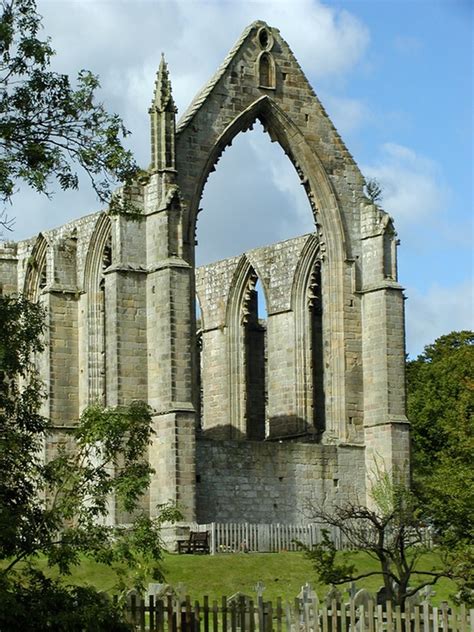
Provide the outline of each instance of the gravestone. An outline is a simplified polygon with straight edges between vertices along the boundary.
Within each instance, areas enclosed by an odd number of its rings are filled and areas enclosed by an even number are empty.
[[[364,605],[364,609],[367,609],[369,601],[375,602],[374,595],[365,589],[361,589],[354,595],[354,606],[357,608]]]

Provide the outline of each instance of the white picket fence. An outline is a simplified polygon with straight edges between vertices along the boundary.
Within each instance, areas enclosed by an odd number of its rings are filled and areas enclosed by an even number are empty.
[[[297,542],[301,542],[308,546],[321,542],[322,538],[322,530],[326,528],[332,540],[338,549],[350,548],[338,529],[330,526],[326,527],[314,524],[302,525],[292,525],[276,523],[272,524],[226,523],[213,522],[208,524],[189,523],[190,531],[208,531],[210,538],[210,554],[237,552],[269,552],[292,551],[298,550]]]

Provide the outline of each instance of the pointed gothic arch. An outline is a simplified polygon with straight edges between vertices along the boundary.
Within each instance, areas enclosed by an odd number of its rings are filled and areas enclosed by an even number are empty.
[[[214,136],[210,150],[200,155],[199,172],[183,215],[183,234],[187,236],[188,247],[194,250],[196,222],[200,201],[206,181],[226,147],[231,145],[233,139],[238,133],[250,129],[256,119],[260,121],[272,140],[278,142],[294,166],[304,187],[313,212],[322,257],[326,260],[327,275],[326,290],[333,298],[326,312],[326,321],[333,334],[328,342],[329,349],[327,353],[330,364],[334,395],[328,404],[331,408],[327,415],[335,425],[333,432],[337,437],[340,432],[338,425],[345,422],[345,408],[344,305],[344,262],[350,259],[351,254],[343,216],[335,189],[321,160],[299,127],[272,97],[266,95],[259,98],[224,125],[224,121],[214,120],[213,129],[223,129]],[[178,135],[183,134],[183,141],[193,134],[192,116],[178,130]],[[194,254],[189,254],[190,259],[194,261]]]
[[[51,283],[50,274],[48,267],[47,255],[49,247],[49,243],[41,232],[37,238],[34,246],[28,261],[24,284],[24,293],[27,298],[33,302],[37,302],[40,296],[41,290]]]
[[[246,255],[242,255],[233,277],[232,290],[229,296],[226,319],[228,335],[229,412],[231,425],[235,438],[245,438],[259,440],[265,438],[266,409],[265,350],[265,332],[256,319],[256,303],[255,286],[259,278],[264,294],[266,294],[264,283],[255,266],[251,263]]]
[[[324,274],[323,269],[324,264],[317,235],[313,235],[308,239],[301,254],[299,263],[294,276],[291,302],[295,317],[295,375],[297,414],[299,418],[307,420],[306,431],[320,440],[326,428],[325,393],[325,383],[328,379],[324,358],[325,354],[323,328],[323,304],[322,279]]]
[[[103,271],[112,264],[112,226],[110,217],[104,213],[99,216],[90,241],[85,263],[83,287],[87,298],[87,320],[88,356],[86,364],[89,373],[87,401],[91,403],[98,401],[106,405],[106,329],[105,325],[106,319],[105,281]]]
[[[345,229],[335,190],[319,158],[306,142],[304,135],[299,128],[270,96],[262,96],[241,112],[223,128],[219,135],[215,137],[211,149],[207,152],[189,202],[188,211],[184,218],[185,224],[184,232],[188,239],[189,243],[193,242],[201,197],[207,180],[225,149],[232,144],[233,139],[241,132],[251,129],[254,123],[258,119],[272,140],[278,142],[295,168],[306,191],[313,213],[316,226],[320,228],[329,257],[336,260],[348,256],[346,245]]]

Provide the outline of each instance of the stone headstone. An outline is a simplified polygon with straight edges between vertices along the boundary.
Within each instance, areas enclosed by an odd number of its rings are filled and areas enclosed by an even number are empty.
[[[302,586],[299,594],[298,595],[298,599],[302,600],[304,603],[309,601],[313,601],[318,598],[317,597],[316,593],[312,587],[310,583],[307,582]]]
[[[386,587],[382,586],[377,590],[376,597],[376,604],[379,605],[385,605],[387,601],[388,596]]]
[[[331,606],[332,602],[336,600],[336,603],[341,603],[342,601],[342,593],[337,587],[333,586],[328,592],[325,597],[325,602],[327,606]]]
[[[138,604],[141,598],[141,596],[139,592],[135,589],[130,589],[126,594],[126,602],[128,607],[130,607],[133,599],[135,599],[135,603]]]
[[[184,583],[180,582],[176,584],[175,589],[175,594],[178,599],[181,603],[185,601],[185,600],[187,589]]]
[[[350,599],[353,599],[358,591],[359,590],[356,585],[355,582],[351,582],[350,585],[348,592],[349,594]]]
[[[361,589],[354,595],[354,606],[357,608],[363,605],[366,609],[369,601],[375,602],[374,595],[365,589]]]
[[[417,591],[416,593],[406,598],[405,605],[405,607],[412,608],[421,605],[423,596],[422,597],[421,591]]]
[[[227,606],[231,608],[235,605],[236,609],[236,627],[242,630],[249,630],[253,627],[255,630],[258,625],[258,614],[255,609],[253,625],[251,627],[251,618],[249,608],[249,604],[252,599],[253,598],[239,591],[237,592],[227,599]],[[242,615],[240,608],[242,601],[245,606],[245,610],[242,617]]]
[[[171,596],[175,597],[176,593],[173,587],[166,583],[149,583],[147,591],[147,598],[152,595],[156,599],[163,599],[170,595]]]
[[[431,598],[432,598],[436,593],[433,588],[433,587],[428,585],[423,588],[419,591],[418,592],[420,596],[422,604],[423,603],[430,603]]]

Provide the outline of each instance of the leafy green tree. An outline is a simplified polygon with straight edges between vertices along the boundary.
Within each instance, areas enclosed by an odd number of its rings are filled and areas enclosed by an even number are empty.
[[[112,190],[118,180],[129,186],[138,171],[130,152],[123,147],[122,141],[128,133],[119,117],[108,113],[102,104],[96,101],[95,93],[99,86],[98,78],[88,71],[82,70],[77,76],[76,87],[72,86],[68,76],[51,71],[50,64],[54,51],[49,40],[40,40],[41,18],[37,12],[35,0],[3,0],[0,27],[0,198],[4,202],[10,201],[18,183],[22,181],[37,191],[49,195],[51,191],[51,179],[55,178],[62,189],[78,188],[78,175],[75,165],[80,165],[88,176],[100,200],[111,204],[112,212],[137,212],[126,196],[112,196]],[[8,222],[4,214],[0,221],[8,228]]]
[[[43,331],[43,313],[40,307],[21,297],[16,299],[1,297],[0,302],[0,560],[16,555],[17,544],[22,541],[23,524],[37,524],[42,514],[37,501],[40,461],[39,457],[44,437],[48,427],[47,421],[38,413],[43,394],[42,386],[32,362],[34,355],[42,351],[41,335]]]
[[[64,575],[85,556],[114,567],[118,578],[117,588],[124,590],[132,584],[142,590],[149,575],[160,580],[163,545],[159,533],[163,522],[172,522],[181,516],[173,505],[163,506],[157,518],[152,519],[140,510],[140,499],[148,487],[151,470],[145,455],[151,438],[151,415],[148,405],[137,401],[126,407],[105,408],[95,405],[86,409],[68,439],[58,445],[55,455],[47,463],[41,455],[52,428],[39,412],[43,397],[42,386],[35,367],[35,356],[42,351],[43,313],[41,307],[22,298],[0,297],[0,472],[0,562],[0,602],[13,601],[23,594],[31,596],[41,583],[51,593],[58,587],[58,599],[72,600],[77,591],[49,583],[34,567],[35,558],[41,554]],[[129,512],[133,517],[128,527],[109,527],[105,523],[111,498],[119,511]],[[79,593],[89,600],[91,594]],[[0,612],[7,617],[8,609]]]
[[[415,489],[423,504],[430,521],[443,541],[458,546],[460,542],[474,541],[474,469],[472,465],[474,450],[474,332],[462,331],[448,334],[439,338],[414,360],[407,363],[408,416],[412,425],[412,454],[413,476]]]

